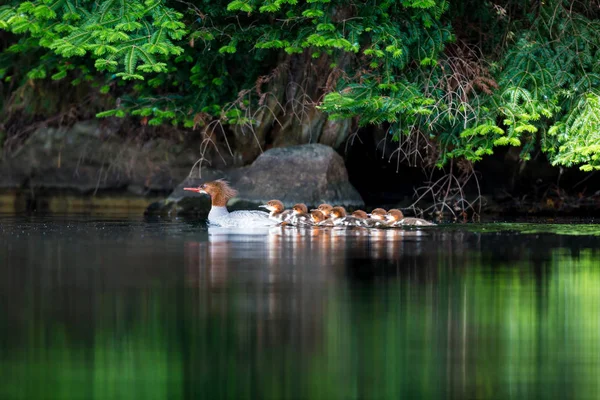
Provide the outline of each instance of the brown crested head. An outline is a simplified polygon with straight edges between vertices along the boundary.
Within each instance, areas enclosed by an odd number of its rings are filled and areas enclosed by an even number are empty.
[[[387,213],[385,209],[381,208],[375,208],[371,213],[371,218],[378,220],[385,220],[386,215]]]
[[[260,206],[267,209],[270,211],[278,213],[283,212],[285,207],[284,206],[282,202],[278,200],[271,200],[266,203],[267,204]]]
[[[404,217],[403,213],[400,210],[396,209],[392,209],[388,211],[387,215],[387,219],[392,222],[396,222],[402,220]]]
[[[236,196],[238,192],[230,186],[228,182],[222,179],[217,180],[205,183],[196,188],[184,188],[184,190],[207,194],[211,197],[211,201],[213,206],[226,206],[228,200]]]
[[[318,210],[314,210],[310,212],[310,214],[311,220],[315,223],[319,223],[325,220],[326,220],[326,218],[322,212]]]
[[[346,216],[346,212],[344,208],[340,206],[332,207],[330,215],[332,219],[342,218]]]
[[[365,211],[361,210],[357,210],[352,213],[352,215],[353,217],[361,219],[367,219],[368,217],[367,213]]]
[[[296,214],[304,214],[308,213],[308,209],[306,205],[302,203],[298,203],[293,206],[292,209],[295,215]]]
[[[330,205],[325,203],[318,206],[317,210],[322,212],[326,219],[330,214],[333,207]]]

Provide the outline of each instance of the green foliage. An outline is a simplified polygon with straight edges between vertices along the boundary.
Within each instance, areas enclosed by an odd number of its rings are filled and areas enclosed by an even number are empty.
[[[157,60],[182,53],[183,49],[172,42],[183,38],[186,33],[185,25],[181,20],[184,15],[164,5],[162,0],[150,0],[140,1],[110,0],[101,2],[60,0],[53,3],[40,0],[31,2],[23,2],[16,6],[4,6],[0,8],[0,28],[35,39],[38,45],[49,49],[63,58],[82,57],[86,56],[96,60],[95,65],[100,71],[107,70],[124,79],[145,79],[141,73],[167,72],[166,64]],[[47,75],[40,70],[27,76],[31,79],[43,79]],[[57,79],[63,78],[67,75],[61,73],[52,75]]]
[[[591,10],[574,8],[562,0],[555,0],[529,14],[516,15],[520,20],[507,28],[506,38],[514,38],[498,62],[488,69],[481,53],[478,62],[469,63],[469,58],[462,55],[462,66],[449,55],[446,36],[440,33],[427,49],[420,39],[418,52],[432,55],[420,58],[420,72],[408,69],[399,62],[389,75],[385,73],[376,75],[378,84],[364,90],[350,84],[325,97],[322,108],[336,118],[359,116],[362,124],[389,123],[395,139],[399,133],[409,136],[422,131],[441,145],[438,165],[442,165],[450,159],[459,157],[478,162],[485,155],[493,153],[494,147],[508,145],[522,147],[521,158],[527,160],[538,145],[555,165],[580,165],[583,170],[600,169],[600,138],[598,128],[600,77],[595,49],[600,48],[600,23],[587,17]],[[391,53],[402,58],[404,51],[397,53],[394,47],[373,46],[362,53],[377,60]],[[390,66],[389,59],[371,64],[374,69]],[[401,43],[406,43],[401,34],[396,34]],[[425,6],[431,2],[417,2]],[[411,55],[407,60],[419,59]],[[437,30],[428,29],[428,35]],[[445,85],[436,85],[441,80]]]
[[[137,117],[151,125],[170,124],[193,127],[217,118],[223,124],[257,125],[253,112],[244,112],[244,116],[232,115],[228,111],[262,107],[260,95],[246,97],[242,108],[239,96],[261,86],[262,79],[283,64],[296,65],[312,58],[317,75],[334,76],[320,92],[319,108],[333,119],[355,118],[360,126],[385,125],[394,140],[404,142],[423,137],[438,148],[437,166],[457,157],[477,162],[500,146],[517,146],[526,161],[539,147],[555,165],[579,165],[586,170],[600,169],[600,135],[598,129],[600,70],[596,54],[600,44],[600,23],[594,7],[558,0],[526,6],[522,0],[508,0],[502,4],[467,0],[455,5],[446,0],[379,0],[367,3],[336,0],[252,0],[179,2],[174,0],[73,0],[12,2],[0,6],[0,29],[11,33],[9,44],[0,55],[0,79],[22,87],[32,80],[68,80],[75,85],[96,80],[99,95],[120,99],[119,106],[100,112],[97,117]]]
[[[507,145],[522,146],[521,158],[527,159],[538,143],[554,165],[572,166],[578,164],[585,170],[600,169],[600,139],[597,116],[600,111],[598,96],[600,81],[598,65],[595,61],[597,49],[600,44],[600,23],[596,20],[591,20],[575,10],[566,2],[556,0],[539,9],[539,13],[530,26],[521,31],[513,45],[509,47],[502,60],[502,70],[499,76],[500,89],[494,95],[491,100],[495,110],[496,121],[506,128],[506,136],[501,137],[496,133],[491,134],[495,145]]]

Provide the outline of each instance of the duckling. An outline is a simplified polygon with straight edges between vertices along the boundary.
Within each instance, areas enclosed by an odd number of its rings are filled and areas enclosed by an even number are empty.
[[[289,222],[293,225],[305,227],[306,226],[312,226],[311,218],[308,214],[308,209],[306,205],[302,203],[297,203],[292,208],[293,215]]]
[[[364,221],[358,218],[351,216],[346,216],[346,211],[342,206],[333,207],[331,211],[331,218],[335,226],[364,226]]]
[[[365,211],[361,210],[357,210],[350,214],[354,217],[361,219],[365,219],[365,220],[369,218],[367,213]]]
[[[325,219],[331,218],[330,217],[331,210],[334,208],[332,206],[326,203],[324,203],[316,207],[318,208],[310,211],[319,211],[324,215]]]
[[[390,209],[386,215],[386,219],[389,226],[432,226],[437,225],[431,222],[424,219],[411,217],[405,217],[401,211],[397,209]]]
[[[385,209],[381,208],[376,208],[371,212],[370,216],[370,220],[374,221],[373,223],[373,227],[379,228],[388,226],[388,224],[386,220],[387,211]]]
[[[318,210],[311,210],[310,215],[313,225],[320,226],[333,226],[333,221],[330,219],[326,218],[322,212]]]
[[[357,210],[352,213],[352,217],[358,218],[359,219],[363,222],[363,226],[370,228],[378,227],[383,225],[383,222],[369,217],[367,213],[365,211],[361,210]]]
[[[286,210],[282,202],[278,200],[270,200],[264,205],[258,206],[264,208],[270,211],[269,218],[272,220],[279,222],[283,224],[287,224],[293,216],[293,210]]]

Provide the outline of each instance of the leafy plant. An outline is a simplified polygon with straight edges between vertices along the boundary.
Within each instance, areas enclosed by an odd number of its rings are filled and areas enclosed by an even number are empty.
[[[398,160],[412,164],[443,167],[455,159],[477,162],[500,146],[518,146],[525,161],[538,149],[544,151],[554,165],[579,165],[586,170],[600,169],[598,119],[600,73],[595,50],[600,47],[600,24],[593,6],[561,0],[538,2],[507,0],[497,4],[470,0],[455,5],[446,0],[379,0],[368,3],[336,0],[236,0],[232,1],[114,0],[36,0],[25,2],[12,1],[0,6],[0,29],[10,33],[7,46],[0,55],[0,79],[14,92],[35,82],[60,81],[94,86],[98,97],[109,97],[111,106],[98,113],[98,117],[134,117],[146,125],[170,124],[187,128],[220,127],[226,141],[229,135],[245,147],[244,132],[252,131],[261,150],[267,136],[284,135],[295,125],[289,119],[296,118],[301,125],[320,125],[311,120],[320,117],[315,105],[332,120],[353,120],[357,126],[383,126],[398,146]],[[271,135],[256,135],[257,129],[273,124]]]

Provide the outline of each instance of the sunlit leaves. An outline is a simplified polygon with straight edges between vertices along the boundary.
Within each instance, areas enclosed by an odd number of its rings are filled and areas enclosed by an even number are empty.
[[[234,0],[228,4],[227,9],[229,11],[238,11],[249,12],[253,11],[253,7],[248,3],[250,2],[246,2],[239,0]]]
[[[96,114],[96,117],[101,118],[110,117],[114,116],[115,117],[123,118],[126,115],[124,111],[120,109],[110,109],[112,110],[107,110]]]
[[[129,21],[121,23],[115,25],[115,29],[124,31],[129,32],[135,31],[143,27],[143,25],[137,21]]]
[[[403,0],[402,2],[404,6],[419,8],[430,8],[436,6],[436,1],[434,0]]]
[[[322,17],[324,14],[324,12],[318,9],[309,9],[302,12],[302,16],[306,17],[307,18],[315,18]]]
[[[269,40],[271,41],[257,42],[255,46],[256,48],[265,49],[277,49],[289,47],[290,43],[286,40]]]
[[[29,33],[39,39],[39,44],[49,48],[59,55],[66,58],[87,56],[98,57],[95,65],[99,70],[118,71],[122,69],[116,76],[126,79],[144,79],[144,76],[134,71],[148,73],[166,72],[165,63],[155,61],[153,54],[166,58],[181,54],[182,48],[172,43],[170,39],[181,39],[186,32],[185,25],[181,20],[183,15],[163,5],[163,1],[153,0],[142,1],[138,0],[110,0],[97,3],[79,3],[66,0],[51,2],[43,0],[20,3],[17,14],[12,7],[0,7],[0,29],[5,29],[17,34]],[[30,75],[39,79],[40,73],[34,71]],[[52,75],[62,78],[62,73]],[[56,19],[64,21],[56,25]]]
[[[330,23],[321,23],[317,25],[316,30],[319,31],[335,31],[336,29],[334,25]]]
[[[328,77],[313,101],[332,118],[354,118],[359,125],[394,125],[392,139],[418,131],[438,146],[441,164],[452,158],[479,160],[498,146],[519,146],[524,160],[540,147],[556,165],[582,165],[586,169],[598,167],[600,136],[598,93],[600,86],[600,66],[597,53],[600,46],[600,21],[565,10],[557,0],[550,0],[534,13],[525,12],[529,19],[515,20],[492,64],[478,49],[472,53],[454,37],[448,0],[409,0],[351,3],[339,0],[240,0],[204,3],[184,15],[174,9],[183,10],[186,3],[158,0],[53,1],[45,0],[11,1],[12,6],[0,5],[0,28],[19,37],[3,50],[10,57],[35,51],[51,54],[54,60],[33,62],[21,73],[20,80],[46,79],[82,81],[92,75],[65,68],[65,63],[93,66],[111,83],[109,94],[131,86],[129,105],[106,116],[128,114],[155,101],[164,102],[149,109],[179,109],[177,116],[146,114],[148,124],[180,123],[196,126],[194,115],[199,112],[238,123],[246,116],[225,115],[226,104],[236,99],[239,93],[256,86],[263,90],[266,85],[257,78],[283,63],[294,67],[308,62],[318,76]],[[13,75],[3,64],[3,81]],[[450,54],[452,45],[468,52]],[[249,100],[248,110],[257,106],[258,99]],[[155,100],[154,92],[166,94]]]
[[[461,137],[466,138],[477,135],[485,136],[489,135],[493,136],[502,135],[504,134],[504,130],[494,124],[488,121],[487,123],[476,126],[475,127],[463,130],[460,135]]]
[[[107,70],[111,72],[117,71],[116,70],[116,68],[118,64],[117,62],[113,60],[101,59],[97,59],[95,62],[95,66],[99,71]]]
[[[565,165],[583,164],[582,169],[587,170],[596,169],[600,169],[600,94],[597,92],[589,92],[582,96],[575,108],[566,114],[564,119],[558,124],[549,130],[549,134],[556,138],[558,145],[558,152],[553,158],[553,163]]]
[[[570,12],[559,6],[540,9],[541,13],[532,25],[533,29],[523,33],[505,55],[504,66],[500,81],[503,88],[497,100],[498,104],[497,111],[507,129],[507,137],[497,139],[493,145],[523,145],[524,149],[532,150],[536,141],[540,141],[541,147],[553,164],[569,166],[580,164],[585,171],[600,167],[600,134],[598,90],[600,86],[600,76],[592,61],[596,56],[596,49],[600,44],[599,23]],[[583,42],[579,39],[583,37],[587,39]],[[561,21],[555,24],[551,21]]]
[[[232,44],[228,44],[230,45],[223,46],[217,51],[221,54],[222,54],[229,53],[227,54],[232,54],[236,52],[236,47]]]

